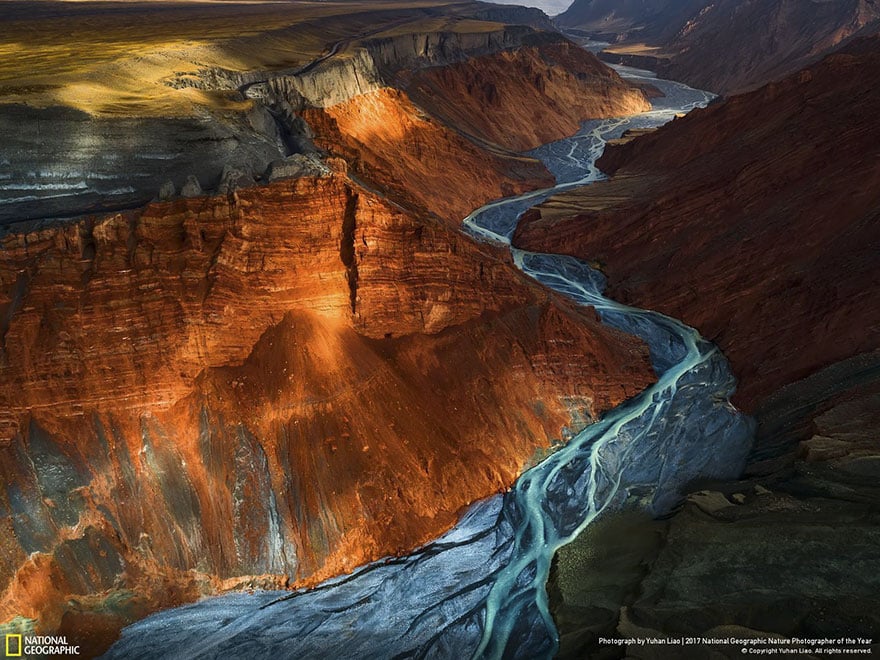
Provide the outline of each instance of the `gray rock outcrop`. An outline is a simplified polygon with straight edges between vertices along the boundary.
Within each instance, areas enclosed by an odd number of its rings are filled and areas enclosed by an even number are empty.
[[[189,198],[202,195],[203,193],[200,183],[195,175],[189,175],[187,178],[185,183],[181,189],[181,196]]]
[[[294,154],[282,160],[275,161],[270,164],[266,176],[269,181],[274,181],[279,179],[309,177],[321,177],[330,174],[330,169],[321,162],[316,156],[301,154]]]
[[[255,184],[254,178],[250,173],[227,164],[225,165],[221,174],[220,182],[218,188],[218,192],[222,194],[230,194],[241,188]]]
[[[159,189],[158,194],[158,199],[161,201],[167,201],[173,198],[176,194],[176,188],[172,180],[168,180],[163,183]]]

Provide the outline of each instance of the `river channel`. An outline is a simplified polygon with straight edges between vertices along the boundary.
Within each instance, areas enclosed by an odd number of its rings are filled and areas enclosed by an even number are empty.
[[[667,514],[680,500],[684,488],[697,478],[735,478],[742,469],[753,432],[752,422],[728,402],[736,386],[724,355],[692,328],[661,314],[625,306],[604,297],[604,276],[572,257],[529,253],[511,248],[514,261],[525,273],[580,304],[595,307],[606,324],[638,336],[648,344],[658,381],[642,393],[602,416],[537,465],[523,473],[509,492],[475,503],[451,531],[407,556],[380,561],[306,591],[227,595],[159,613],[126,628],[105,657],[130,660],[140,658],[533,658],[552,657],[559,645],[545,587],[554,554],[601,514],[622,507],[636,507],[656,516]],[[607,141],[629,129],[657,126],[710,101],[712,95],[629,67],[616,67],[624,77],[652,84],[665,93],[649,112],[630,117],[588,122],[577,135],[530,152],[544,162],[557,178],[556,187],[490,203],[464,219],[465,230],[480,240],[508,243],[521,213],[556,192],[603,179],[595,164]]]

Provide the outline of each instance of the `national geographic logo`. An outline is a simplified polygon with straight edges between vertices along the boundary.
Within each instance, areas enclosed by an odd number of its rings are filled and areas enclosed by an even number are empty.
[[[5,638],[5,653],[6,657],[22,657],[22,635],[18,634],[7,634]]]
[[[14,657],[69,656],[79,656],[81,646],[69,644],[65,636],[24,636],[20,634],[6,634],[5,639],[5,656],[9,658]]]

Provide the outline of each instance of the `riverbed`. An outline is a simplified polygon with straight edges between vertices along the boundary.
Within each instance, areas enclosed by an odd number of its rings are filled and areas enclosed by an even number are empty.
[[[658,381],[639,395],[614,409],[521,476],[510,491],[474,504],[453,530],[409,555],[377,562],[308,591],[225,595],[157,614],[126,628],[106,658],[210,658],[243,657],[302,658],[531,658],[552,657],[558,644],[545,587],[553,555],[601,514],[622,506],[638,507],[657,517],[671,511],[688,484],[696,479],[738,477],[752,440],[752,423],[728,402],[736,386],[724,356],[692,328],[663,315],[618,304],[602,295],[605,284],[602,274],[572,257],[535,254],[512,249],[513,260],[525,273],[581,304],[595,307],[604,323],[641,337],[649,346]],[[465,218],[464,229],[480,240],[508,243],[521,213],[557,192],[603,179],[595,164],[607,141],[629,129],[656,126],[712,100],[710,94],[627,67],[616,67],[623,76],[652,84],[664,93],[650,112],[631,117],[585,123],[577,135],[534,150],[558,179],[555,187],[491,203]]]

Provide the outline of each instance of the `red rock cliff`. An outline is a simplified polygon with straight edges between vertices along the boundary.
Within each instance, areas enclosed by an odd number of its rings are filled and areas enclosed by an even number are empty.
[[[554,35],[535,35],[533,44],[513,50],[471,59],[456,65],[423,69],[414,75],[407,89],[417,104],[468,134],[515,151],[526,151],[575,133],[584,120],[628,115],[650,110],[651,106],[642,90],[630,85],[588,51]]]
[[[401,77],[401,86],[435,77],[442,103],[420,108],[406,92],[373,81],[361,91],[359,73],[344,90],[332,78],[322,81],[346,100],[302,112],[320,148],[349,162],[336,161],[333,176],[282,181],[212,197],[178,199],[111,216],[88,218],[0,238],[0,511],[0,622],[23,616],[43,632],[92,630],[97,653],[122,625],[155,609],[236,587],[309,585],[377,558],[407,551],[449,529],[467,504],[508,487],[524,465],[556,439],[642,389],[654,379],[645,348],[639,341],[602,327],[592,312],[574,308],[521,275],[504,251],[475,243],[458,230],[464,215],[491,199],[553,183],[544,166],[487,140],[518,148],[575,131],[581,117],[643,108],[644,98],[584,53],[559,43],[480,58],[478,66]],[[500,97],[489,118],[477,121],[475,88],[498,75]],[[547,129],[536,131],[527,103],[537,103]],[[440,112],[457,104],[467,107],[459,117]]]
[[[4,486],[0,493],[0,620],[21,616],[37,620],[38,630],[92,630],[110,636],[121,624],[154,609],[238,585],[309,584],[382,556],[405,551],[448,529],[466,504],[509,486],[526,461],[576,420],[596,415],[645,387],[653,378],[642,344],[601,326],[592,313],[571,307],[523,278],[504,255],[432,220],[415,216],[336,175],[277,182],[231,195],[157,203],[140,210],[3,237],[0,253],[0,472]]]
[[[880,74],[880,38],[863,41],[783,81],[692,113],[659,130],[608,151],[598,164],[615,178],[551,200],[525,218],[516,235],[515,244],[529,249],[564,252],[599,261],[608,274],[613,296],[681,318],[721,345],[741,381],[735,401],[751,410],[763,396],[828,364],[876,348],[880,342],[880,272],[876,266],[880,240],[880,129],[872,116],[880,101],[878,89],[863,82]]]
[[[455,227],[473,210],[490,200],[553,184],[553,178],[539,162],[516,153],[574,134],[584,120],[636,113],[651,109],[643,91],[631,86],[589,52],[556,35],[533,35],[529,44],[489,55],[473,57],[461,63],[396,73],[397,83],[403,90],[386,87],[325,107],[306,110],[303,115],[316,134],[318,146],[349,161],[357,175],[410,207],[437,214]]]
[[[391,88],[384,88],[326,108],[306,110],[303,115],[317,135],[317,144],[331,153],[346,158],[356,173],[409,206],[436,214],[456,228],[470,211],[493,199],[553,185],[554,179],[539,161],[510,153],[492,152],[481,148],[415,106],[405,93]]]

